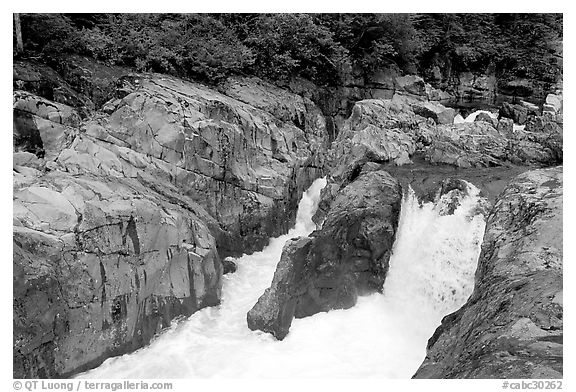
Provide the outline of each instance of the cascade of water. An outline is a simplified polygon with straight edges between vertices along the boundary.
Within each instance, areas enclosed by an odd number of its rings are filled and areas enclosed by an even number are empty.
[[[163,333],[148,346],[131,354],[109,359],[98,368],[79,376],[89,378],[152,378],[235,377],[371,377],[410,378],[425,357],[425,345],[444,315],[455,310],[465,302],[473,287],[473,278],[484,229],[484,219],[474,211],[480,199],[476,188],[469,184],[469,191],[452,215],[442,213],[450,199],[443,197],[439,202],[420,205],[411,189],[404,196],[397,236],[383,293],[359,298],[358,304],[351,309],[333,311],[294,321],[289,334],[284,341],[276,341],[271,335],[247,329],[246,314],[270,283],[284,243],[290,238],[308,234],[316,227],[310,219],[317,206],[320,190],[325,184],[325,180],[317,180],[306,193],[300,203],[295,227],[286,235],[273,239],[263,251],[237,258],[238,269],[236,273],[224,276],[222,304],[218,307],[206,308],[194,314],[187,320]]]

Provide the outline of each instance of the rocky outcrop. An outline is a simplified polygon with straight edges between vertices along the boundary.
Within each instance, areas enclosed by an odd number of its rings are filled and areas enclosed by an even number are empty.
[[[426,359],[416,373],[414,378],[562,378],[563,329],[562,236],[562,167],[527,172],[519,176],[509,184],[500,196],[489,216],[476,275],[474,291],[467,303],[459,310],[445,317],[428,344]]]
[[[294,239],[286,244],[271,285],[247,314],[248,328],[272,333],[277,339],[284,339],[294,317],[299,318],[334,309],[345,309],[354,306],[358,296],[382,290],[388,268],[390,255],[398,222],[402,193],[400,185],[385,171],[365,171],[351,183],[341,189],[332,203],[321,230],[315,231],[310,237]]]
[[[159,75],[130,75],[119,80],[118,95],[104,105],[106,112],[99,112],[82,121],[75,109],[17,90],[14,96],[14,377],[65,377],[100,364],[105,358],[132,351],[148,343],[155,333],[170,325],[176,318],[219,303],[223,269],[221,257],[259,249],[273,236],[285,232],[292,224],[301,192],[322,172],[325,131],[322,117],[312,103],[263,83],[252,94],[234,90],[245,103],[201,85]]]

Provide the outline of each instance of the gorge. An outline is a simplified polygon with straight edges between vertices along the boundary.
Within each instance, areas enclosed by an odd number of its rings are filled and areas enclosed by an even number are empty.
[[[365,377],[408,378],[561,378],[563,373],[562,227],[563,213],[563,102],[561,84],[551,87],[536,105],[520,99],[470,114],[448,104],[446,92],[417,75],[380,69],[363,88],[325,87],[299,77],[280,84],[251,75],[230,75],[211,85],[181,77],[117,66],[78,55],[67,55],[57,69],[30,58],[14,61],[13,124],[13,373],[15,378]]]

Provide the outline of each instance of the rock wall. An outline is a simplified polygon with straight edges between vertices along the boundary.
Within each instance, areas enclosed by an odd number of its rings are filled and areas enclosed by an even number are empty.
[[[221,225],[226,235],[218,238],[219,249],[224,255],[251,252],[261,249],[271,236],[282,234],[293,224],[297,204],[302,191],[321,174],[326,143],[324,121],[318,111],[297,111],[302,128],[271,113],[198,85],[163,76],[125,78],[132,91],[122,99],[107,104],[112,112],[110,116],[99,120],[89,131],[96,133],[104,132],[130,149],[144,152],[153,166],[144,170],[168,180],[182,193],[202,205]],[[246,86],[243,99],[250,102],[259,100],[258,90]],[[68,166],[75,166],[65,155],[61,160]],[[282,90],[271,90],[267,93],[273,96],[277,92]],[[288,102],[277,96],[274,102]],[[270,101],[259,102],[261,106]]]
[[[14,377],[66,377],[99,364],[106,358],[135,350],[148,343],[155,333],[170,325],[174,319],[219,303],[223,256],[259,250],[271,236],[284,233],[293,223],[299,196],[322,171],[322,154],[326,140],[324,119],[313,103],[257,80],[230,81],[228,92],[243,102],[201,85],[164,76],[131,74],[118,79],[116,97],[102,105],[102,111],[89,113],[83,121],[75,109],[20,90],[14,92]]]
[[[550,378],[562,378],[563,366],[563,315],[562,256],[563,183],[562,166],[548,169],[534,170],[520,175],[508,185],[498,199],[489,216],[476,275],[474,292],[462,308],[444,318],[441,325],[429,341],[426,358],[416,373],[414,378],[529,378],[533,379]]]

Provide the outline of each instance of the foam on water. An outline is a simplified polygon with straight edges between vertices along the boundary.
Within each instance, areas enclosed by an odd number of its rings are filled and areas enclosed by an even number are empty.
[[[461,114],[457,114],[454,119],[454,124],[474,122],[477,116],[482,113],[486,113],[492,118],[497,120],[499,118],[499,114],[484,110],[478,110],[468,115],[465,119]],[[525,129],[525,125],[521,125],[514,123],[513,128],[514,131],[521,131]]]
[[[488,114],[491,118],[496,119],[498,118],[498,113],[494,113],[489,111],[483,110],[478,110],[470,114],[465,118],[464,119],[462,115],[458,114],[455,116],[454,121],[455,124],[459,123],[470,122],[474,122],[477,116],[482,113]]]
[[[411,189],[404,195],[398,232],[383,293],[359,298],[358,304],[351,309],[333,311],[294,321],[289,334],[283,341],[276,341],[271,335],[247,329],[246,314],[271,281],[285,241],[296,236],[309,234],[315,227],[311,219],[317,205],[320,191],[326,182],[321,178],[315,182],[302,198],[299,207],[296,226],[286,235],[273,239],[263,251],[237,258],[238,269],[236,273],[224,276],[222,304],[218,307],[206,308],[163,333],[148,346],[133,353],[107,360],[98,368],[79,376],[84,378],[182,378],[207,377],[364,377],[410,378],[424,358],[426,344],[443,316],[459,308],[470,294],[484,228],[483,218],[473,212],[479,201],[478,190],[469,184],[470,191],[453,215],[442,215],[441,211],[449,200],[442,199],[438,204],[430,203],[420,206]]]

